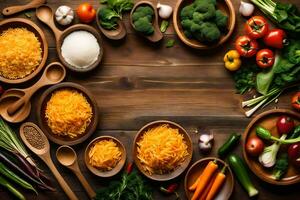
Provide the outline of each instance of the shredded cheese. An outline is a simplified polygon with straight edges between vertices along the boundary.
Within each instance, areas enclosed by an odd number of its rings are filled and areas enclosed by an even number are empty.
[[[108,171],[114,168],[118,163],[121,159],[122,153],[116,143],[111,139],[107,140],[102,140],[97,142],[93,145],[89,151],[88,155],[89,157],[89,162],[92,166],[104,171]]]
[[[34,71],[42,60],[42,55],[41,44],[38,39],[33,32],[28,31],[26,28],[11,28],[4,31],[0,36],[0,75],[6,78],[11,79],[18,79],[26,77]]]
[[[187,147],[186,143],[182,134],[180,134],[178,129],[171,128],[168,124],[164,124],[157,127],[151,129],[145,132],[137,143],[137,156],[140,161],[143,165],[144,170],[150,174],[164,174],[174,170],[176,168],[181,165],[188,155]]]
[[[47,103],[46,107],[45,116],[47,120],[47,123],[53,133],[62,136],[67,136],[71,138],[75,138],[84,133],[91,121],[92,115],[92,110],[91,106],[85,97],[80,93],[75,90],[66,89],[62,89],[53,93],[50,99]]]

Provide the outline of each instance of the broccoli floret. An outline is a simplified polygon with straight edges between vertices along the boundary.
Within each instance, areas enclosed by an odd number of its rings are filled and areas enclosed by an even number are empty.
[[[217,3],[217,0],[195,0],[195,2],[205,2],[213,4],[215,7]]]
[[[194,11],[197,12],[202,15],[202,20],[207,20],[211,19],[215,17],[215,11],[216,13],[215,6],[211,3],[209,3],[205,1],[199,1],[194,3]]]
[[[149,21],[152,21],[154,13],[153,9],[149,6],[141,6],[137,8],[134,12],[132,16],[133,21],[139,20],[138,19],[143,17],[147,17]]]
[[[150,35],[153,34],[154,30],[154,29],[151,22],[148,20],[147,16],[140,18],[134,22],[134,27],[137,31],[142,33],[146,35]]]
[[[194,22],[193,21],[189,19],[186,19],[181,21],[181,26],[182,24],[183,29],[188,29],[188,31]]]
[[[187,38],[192,39],[193,37],[192,33],[188,30],[184,30],[184,34]]]
[[[194,7],[193,5],[195,4],[191,4],[187,6],[186,6],[181,10],[180,14],[181,20],[190,19],[192,19],[194,11],[195,11]]]
[[[225,29],[227,26],[228,18],[229,17],[225,15],[221,12],[223,11],[217,10],[215,13],[215,22],[218,27],[218,28],[223,29]]]
[[[203,15],[197,12],[194,12],[193,14],[193,18],[192,18],[194,23],[201,24],[203,21]]]
[[[203,39],[203,41],[211,42],[215,42],[216,41],[220,38],[221,34],[220,31],[216,25],[216,24],[210,22],[206,22],[201,25],[201,35]]]
[[[282,177],[287,171],[289,163],[288,162],[288,156],[285,152],[285,154],[282,154],[276,161],[275,167],[274,168],[273,175],[275,179],[276,180],[280,180]]]

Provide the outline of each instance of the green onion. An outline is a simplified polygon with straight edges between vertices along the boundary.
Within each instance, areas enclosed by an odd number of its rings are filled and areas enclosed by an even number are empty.
[[[1,185],[7,189],[9,191],[16,197],[21,200],[25,200],[25,197],[16,189],[6,180],[4,178],[0,176],[0,185]]]

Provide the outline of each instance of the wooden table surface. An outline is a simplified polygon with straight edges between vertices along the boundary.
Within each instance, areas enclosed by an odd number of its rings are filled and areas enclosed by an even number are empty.
[[[67,80],[81,84],[86,87],[95,95],[99,108],[100,113],[98,129],[87,141],[74,147],[79,155],[80,168],[94,189],[105,186],[108,182],[91,174],[87,169],[83,161],[83,153],[88,142],[99,135],[111,135],[117,137],[125,144],[128,154],[128,161],[131,161],[132,142],[137,130],[150,121],[163,119],[171,120],[180,124],[187,129],[192,138],[194,147],[194,154],[192,163],[205,156],[199,153],[197,142],[200,132],[212,132],[215,137],[215,143],[211,156],[215,155],[218,148],[232,132],[242,133],[249,121],[244,115],[240,106],[241,96],[235,93],[234,85],[231,75],[224,69],[222,59],[225,52],[232,47],[233,42],[237,35],[242,34],[244,19],[238,13],[239,0],[232,0],[237,14],[237,21],[234,33],[230,40],[221,47],[210,51],[200,51],[191,49],[180,42],[175,33],[172,26],[168,29],[163,40],[157,44],[152,44],[135,34],[129,23],[127,14],[124,18],[128,34],[125,40],[116,42],[104,38],[104,58],[102,64],[92,73],[85,75],[79,75],[68,73]],[[265,183],[251,173],[251,178],[260,192],[258,199],[271,200],[283,199],[290,200],[300,199],[299,184],[287,187],[276,187]],[[88,198],[74,175],[67,169],[59,165],[54,155],[58,145],[51,144],[52,157],[59,170],[81,200]],[[38,21],[34,14],[34,10],[26,12],[31,15],[31,19],[44,30],[49,44],[49,55],[47,63],[58,60],[55,47],[54,36],[47,26]],[[37,198],[29,193],[25,193],[28,199],[68,199],[57,185],[57,192],[40,192]],[[48,0],[48,5],[55,9],[60,5],[67,5],[75,9],[83,0]],[[267,109],[275,107],[290,108],[289,101],[292,92],[288,92],[281,97],[278,104],[270,105]],[[248,199],[247,195],[237,181],[231,199]],[[174,200],[174,196],[163,196],[158,190],[159,183],[152,182],[154,193],[154,199],[165,199]],[[0,0],[0,10],[9,5],[23,4],[24,0]],[[183,187],[184,174],[173,181],[180,183],[179,193],[182,199],[186,199]],[[165,48],[165,42],[170,38],[176,39],[176,45],[172,48]],[[0,194],[0,200],[13,199],[8,193],[1,189]],[[55,180],[48,169],[39,159],[35,157],[43,170],[51,176],[56,186]],[[35,109],[33,105],[33,111],[28,121],[36,122]],[[99,7],[99,0],[88,0],[95,8]],[[167,3],[174,6],[177,0],[161,0],[162,3]],[[34,106],[42,91],[40,91],[32,98]],[[288,0],[293,3],[300,7],[300,0]],[[241,147],[236,147],[235,152],[241,155]],[[23,12],[14,16],[26,18]],[[4,84],[5,88],[11,87]],[[25,84],[18,87],[25,87]]]

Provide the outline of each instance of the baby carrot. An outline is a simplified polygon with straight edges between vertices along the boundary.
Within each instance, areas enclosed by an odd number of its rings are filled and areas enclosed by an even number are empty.
[[[192,184],[189,188],[190,191],[195,191],[198,184],[201,178],[201,174],[202,175],[201,173],[199,176],[193,184],[193,186]]]
[[[225,172],[226,168],[226,164],[222,169],[217,175],[212,185],[206,198],[206,200],[212,200],[215,196],[216,194],[220,189],[225,181],[226,177]]]
[[[216,160],[212,161],[210,161],[205,168],[201,176],[201,180],[198,184],[195,192],[191,200],[195,200],[199,198],[200,194],[201,196],[205,188],[209,183],[209,182],[213,176],[215,171],[217,170],[218,166],[216,163]]]

